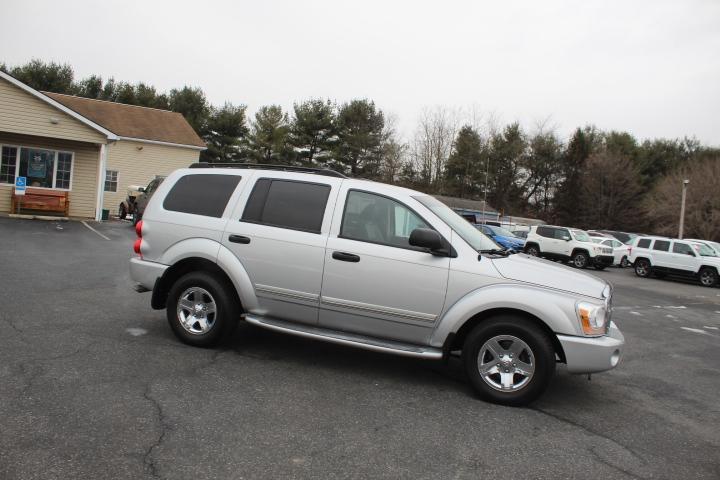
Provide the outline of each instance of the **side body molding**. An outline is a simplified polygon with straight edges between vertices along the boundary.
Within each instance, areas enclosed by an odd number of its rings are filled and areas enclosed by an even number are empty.
[[[569,335],[582,335],[575,313],[575,297],[566,295],[561,292],[532,286],[514,283],[512,284],[496,284],[474,290],[466,294],[451,306],[443,315],[431,335],[429,344],[434,347],[442,347],[449,334],[455,333],[469,320],[474,316],[493,309],[512,309],[522,311],[537,317],[542,321],[555,333]]]

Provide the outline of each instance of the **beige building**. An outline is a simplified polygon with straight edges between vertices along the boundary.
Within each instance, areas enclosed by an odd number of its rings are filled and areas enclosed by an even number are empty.
[[[129,185],[145,185],[157,175],[164,175],[198,161],[200,152],[205,149],[205,144],[180,113],[39,91],[33,89],[7,74],[0,71],[0,213],[10,213],[11,199],[16,176],[26,177],[28,187],[67,192],[70,217],[101,219],[102,209],[116,213]]]

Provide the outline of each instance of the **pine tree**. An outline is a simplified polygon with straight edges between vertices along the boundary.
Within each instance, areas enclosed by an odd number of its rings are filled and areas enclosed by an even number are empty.
[[[354,100],[341,106],[337,118],[337,131],[338,139],[336,152],[338,162],[353,176],[361,175],[370,178],[377,178],[380,174],[381,149],[383,136],[383,129],[385,124],[383,112],[375,107],[374,102],[364,99],[360,100]]]
[[[483,145],[479,134],[470,126],[466,125],[461,128],[456,137],[453,151],[449,157],[446,165],[445,174],[446,180],[445,185],[446,193],[464,198],[472,197],[477,191],[474,179],[479,176],[480,171],[484,172],[484,164],[482,156]]]
[[[244,158],[243,142],[248,133],[245,117],[246,106],[242,105],[236,106],[226,102],[223,107],[217,109],[213,108],[206,124],[206,132],[203,138],[208,146],[207,150],[201,152],[201,160],[212,162],[231,162],[240,160]]]
[[[290,127],[287,113],[283,112],[281,107],[277,105],[262,106],[255,115],[255,119],[252,123],[250,133],[248,137],[248,157],[263,163],[286,163],[290,157],[289,147],[288,146]]]
[[[294,105],[294,117],[291,127],[290,143],[294,149],[296,158],[299,163],[314,165],[321,164],[332,164],[332,150],[337,139],[334,131],[335,127],[335,110],[331,102],[320,99],[311,99]]]

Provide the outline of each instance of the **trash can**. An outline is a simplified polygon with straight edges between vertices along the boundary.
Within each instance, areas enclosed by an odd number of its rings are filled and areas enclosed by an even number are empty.
[[[101,220],[105,221],[108,220],[109,220],[109,209],[102,209],[101,214]]]

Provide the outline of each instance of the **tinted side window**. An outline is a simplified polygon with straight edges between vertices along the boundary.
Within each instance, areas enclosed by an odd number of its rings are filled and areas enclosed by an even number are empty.
[[[639,248],[649,248],[651,241],[650,239],[642,239],[638,241],[637,246]]]
[[[670,243],[670,241],[660,240],[656,240],[653,246],[653,250],[660,251],[669,251]]]
[[[556,229],[555,232],[555,239],[563,240],[566,238],[570,238],[570,234],[568,230],[566,229]]]
[[[690,255],[694,256],[694,254],[690,246],[687,244],[682,243],[674,242],[673,247],[673,253],[683,254],[688,255]]]
[[[409,235],[415,228],[431,228],[420,217],[407,207],[398,202],[383,196],[365,192],[354,191],[348,193],[341,229],[340,236],[345,238],[403,248],[416,249],[409,245]]]
[[[329,194],[331,189],[330,185],[274,179],[260,179],[256,183],[246,205],[241,220],[247,222],[316,233],[320,233],[323,218]]]
[[[166,210],[205,216],[220,218],[231,196],[241,179],[241,176],[227,175],[197,174],[192,174],[181,177],[175,184],[164,199],[163,206]]]
[[[550,238],[554,238],[554,229],[549,227],[544,227],[538,226],[536,230],[537,234],[544,237]]]

